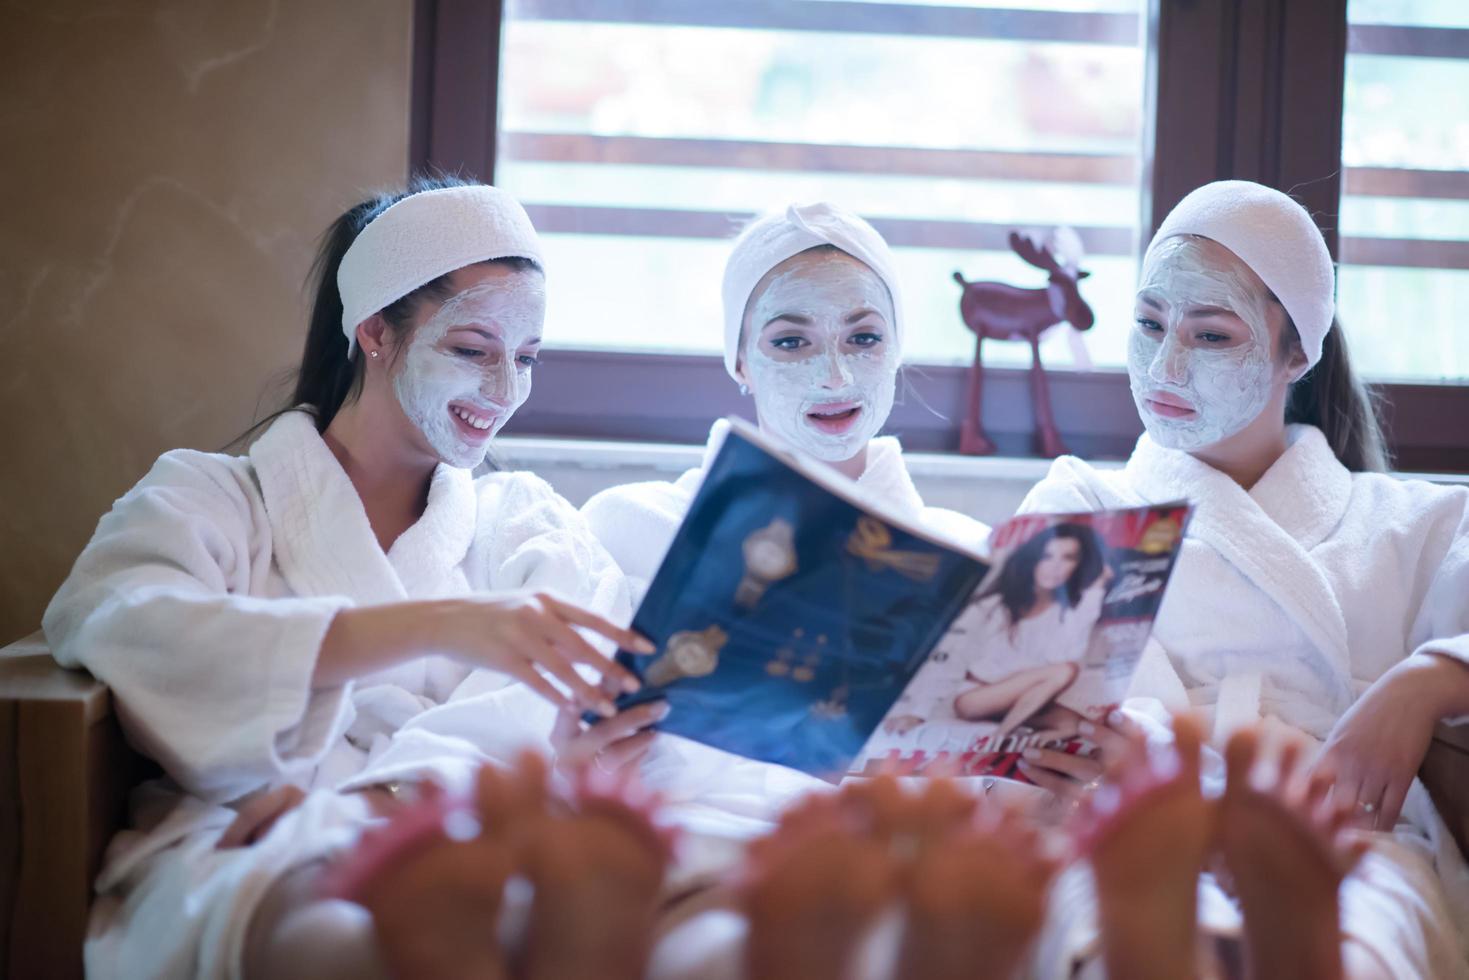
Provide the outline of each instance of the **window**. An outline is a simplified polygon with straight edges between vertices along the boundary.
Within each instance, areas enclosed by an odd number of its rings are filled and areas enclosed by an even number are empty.
[[[1342,151],[1344,175],[1339,224],[1342,239],[1338,302],[1356,354],[1372,376],[1381,380],[1469,381],[1469,342],[1462,322],[1469,305],[1469,145],[1469,5],[1458,0],[1350,0]]]
[[[547,328],[559,347],[713,355],[723,350],[718,286],[731,235],[755,212],[791,201],[834,200],[870,218],[896,248],[908,296],[907,360],[921,364],[968,364],[974,338],[959,321],[954,273],[1042,285],[1044,274],[1018,260],[1005,243],[1010,229],[1068,224],[1079,229],[1092,273],[1085,290],[1099,317],[1086,341],[1097,364],[1123,365],[1136,267],[1143,63],[1137,0],[1077,0],[1010,9],[812,0],[772,3],[670,3],[659,0],[510,0],[503,25],[496,182],[524,200],[544,238],[552,267],[575,278],[578,288],[555,295]],[[985,349],[990,363],[1029,363],[1025,344],[992,344]],[[1068,363],[1073,352],[1060,330],[1047,345],[1051,363]]]
[[[1391,404],[1389,436],[1402,468],[1469,471],[1469,347],[1458,324],[1469,295],[1469,8],[1459,0],[1253,0],[1248,4],[1147,0],[485,0],[416,0],[413,162],[490,177],[525,199],[554,263],[548,332],[555,342],[513,430],[533,434],[702,442],[710,417],[750,411],[723,373],[718,285],[729,238],[755,211],[793,200],[834,199],[869,217],[895,247],[906,278],[913,383],[889,422],[913,450],[955,447],[974,341],[959,321],[953,274],[1040,284],[1041,276],[1007,251],[1008,230],[1068,223],[1079,229],[1093,276],[1083,285],[1098,322],[1084,338],[1095,370],[1078,372],[1064,331],[1047,343],[1053,407],[1073,452],[1124,458],[1141,430],[1121,367],[1139,250],[1168,210],[1192,187],[1233,176],[1289,189],[1315,214],[1340,265],[1340,306],[1362,372],[1381,385]],[[1030,454],[1034,434],[1024,345],[986,344],[985,424],[1004,454]]]

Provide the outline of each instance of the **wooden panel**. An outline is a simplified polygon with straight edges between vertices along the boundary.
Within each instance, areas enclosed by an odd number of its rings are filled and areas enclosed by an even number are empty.
[[[1128,154],[1056,153],[782,142],[757,140],[666,138],[504,130],[500,133],[500,154],[506,159],[529,162],[662,166],[941,177],[958,179],[1085,183],[1132,187],[1138,180],[1139,157]],[[1469,172],[1376,167],[1347,167],[1343,171],[1344,194],[1368,196],[1469,199]]]
[[[537,383],[555,389],[552,397],[540,390],[507,425],[508,434],[704,443],[711,418],[749,413],[751,400],[740,396],[718,357],[558,350],[547,355]],[[1124,373],[1056,371],[1050,380],[1054,412],[1072,450],[1093,458],[1125,459],[1142,430]],[[916,451],[954,451],[966,396],[967,369],[957,366],[905,366],[898,399],[885,431],[900,435],[906,448]],[[1026,456],[1035,452],[1028,370],[987,369],[983,397],[988,431],[1003,455]],[[648,398],[648,391],[658,391],[658,399]]]
[[[846,0],[742,0],[732,3],[693,3],[686,0],[518,0],[514,8],[519,19],[705,27],[876,34],[1100,44],[1134,46],[1138,43],[1139,18],[1129,13],[1029,10],[998,7],[969,7],[946,4],[886,3]]]
[[[1089,183],[1130,186],[1137,182],[1138,159],[1135,155],[952,149],[903,146],[869,146],[753,140],[668,138],[518,131],[503,131],[500,135],[500,153],[505,160],[544,162],[721,168],[940,177],[967,180],[1011,180]]]
[[[1350,195],[1455,199],[1462,200],[1469,199],[1469,171],[1422,170],[1401,168],[1346,168],[1344,175],[1344,193]]]
[[[420,171],[436,170],[492,182],[497,124],[497,96],[502,5],[496,0],[416,0],[412,105],[415,113],[410,136],[410,167]]]
[[[749,212],[719,212],[684,209],[527,204],[525,209],[540,234],[568,233],[644,237],[701,238],[730,239],[755,215]],[[875,217],[870,222],[892,247],[921,247],[1009,252],[1008,235],[1017,227],[1015,223]],[[1073,225],[1088,255],[1131,255],[1135,247],[1135,236],[1131,228]]]
[[[749,413],[750,399],[741,397],[718,356],[559,349],[545,353],[533,396],[507,425],[506,434],[703,444],[712,418]],[[1469,385],[1384,385],[1380,389],[1391,404],[1387,431],[1400,469],[1429,472],[1469,472]],[[1142,429],[1123,370],[1078,371],[1053,370],[1049,382],[1058,425],[1075,453],[1098,459],[1126,459]],[[955,452],[959,421],[963,416],[967,367],[910,364],[904,367],[899,400],[884,431],[901,436],[906,449],[927,452]],[[1034,454],[1028,370],[997,368],[985,370],[984,417],[990,434],[1006,457]]]
[[[20,844],[20,800],[17,767],[18,754],[16,742],[17,706],[13,701],[0,700],[0,978],[15,975],[8,967],[14,911],[19,890]]]
[[[1364,54],[1462,59],[1469,58],[1469,29],[1401,26],[1402,25],[1360,24],[1349,27],[1349,51],[1354,54]]]
[[[1346,21],[1347,0],[1315,0],[1306,4],[1284,0],[1271,0],[1279,5],[1280,43],[1269,48],[1280,82],[1277,100],[1278,152],[1275,170],[1266,182],[1294,196],[1317,221],[1333,257],[1339,257],[1338,216],[1340,204],[1347,34]]]
[[[1290,3],[1285,0],[1239,0],[1233,3],[1169,0],[1153,5],[1148,91],[1151,128],[1145,139],[1151,177],[1146,188],[1145,227],[1149,237],[1169,211],[1189,191],[1211,181],[1230,178],[1254,180],[1291,193],[1315,216],[1334,256],[1341,167],[1341,112],[1347,32],[1344,0],[1315,0],[1311,3]]]
[[[526,210],[540,233],[685,238],[729,239],[755,215],[749,212],[718,212],[684,209],[527,203]],[[917,218],[874,218],[870,221],[892,247],[918,247],[1008,252],[1008,235],[1018,224]],[[1350,237],[1339,240],[1341,260],[1344,264],[1416,268],[1469,269],[1469,243],[1460,241]],[[1074,226],[1088,255],[1123,256],[1135,253],[1137,239],[1128,227]]]
[[[128,743],[120,727],[115,713],[108,711],[107,715],[88,728],[87,769],[88,803],[86,819],[88,882],[94,881],[102,866],[103,857],[113,835],[125,825],[132,790],[142,782],[162,776],[162,770],[154,763],[136,753]]]
[[[1229,175],[1234,121],[1233,66],[1236,4],[1177,0],[1150,3],[1145,90],[1144,173],[1141,251],[1168,213],[1190,190]]]
[[[1462,853],[1469,855],[1469,725],[1457,726],[1440,725],[1420,772],[1420,776],[1449,827]]]
[[[1341,250],[1341,263],[1355,265],[1419,268],[1469,269],[1469,241],[1412,239],[1368,238],[1343,238]]]
[[[54,661],[44,647],[27,638],[0,651],[0,700],[74,705],[80,712],[79,718],[89,726],[110,714],[111,703],[108,689],[85,672],[64,669]]]
[[[54,662],[37,636],[0,651],[0,941],[0,977],[81,977],[82,950],[95,877],[108,841],[123,822],[128,794],[137,781],[153,771],[129,749],[117,725],[107,688],[83,672],[64,670]]]
[[[12,915],[10,965],[13,976],[82,977],[82,948],[91,896],[89,802],[88,732],[82,706],[75,702],[23,701],[18,705],[17,732],[21,858],[18,876],[18,896]]]
[[[431,156],[430,128],[433,116],[434,74],[434,44],[436,32],[437,4],[434,0],[414,0],[413,11],[410,111],[409,157],[407,163],[410,174],[425,167]]]
[[[1435,734],[1435,740],[1444,746],[1469,754],[1469,724],[1454,725],[1442,724],[1438,728]],[[1468,779],[1465,785],[1469,785]]]

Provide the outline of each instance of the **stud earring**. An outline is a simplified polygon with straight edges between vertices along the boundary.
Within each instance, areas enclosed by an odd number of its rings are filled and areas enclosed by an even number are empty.
[[[369,352],[369,358],[377,359],[379,355],[378,351],[374,350],[374,351]]]
[[[747,384],[741,384],[739,387],[739,391],[742,396],[748,396],[750,391],[750,390]]]

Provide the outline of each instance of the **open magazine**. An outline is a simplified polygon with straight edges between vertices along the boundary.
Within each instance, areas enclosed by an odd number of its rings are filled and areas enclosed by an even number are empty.
[[[1036,744],[1082,752],[1079,722],[1102,719],[1122,698],[1159,608],[1189,514],[1185,503],[1075,515],[1024,515],[996,528],[986,557],[898,518],[828,467],[802,460],[745,422],[731,419],[731,428],[631,624],[659,647],[652,656],[617,655],[645,686],[619,700],[620,707],[666,698],[672,710],[655,728],[757,760],[783,765],[832,780],[893,765],[916,774],[938,762],[950,774],[1022,776],[1014,767],[1022,749]]]

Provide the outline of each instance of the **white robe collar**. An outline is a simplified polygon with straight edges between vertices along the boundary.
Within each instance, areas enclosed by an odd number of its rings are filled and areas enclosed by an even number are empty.
[[[1126,467],[1127,480],[1152,503],[1182,496],[1197,498],[1195,519],[1211,520],[1214,510],[1236,520],[1239,509],[1258,509],[1303,548],[1310,549],[1321,543],[1340,522],[1349,504],[1352,487],[1351,473],[1338,461],[1319,429],[1305,425],[1292,425],[1287,428],[1288,447],[1248,493],[1220,471],[1182,451],[1161,447],[1144,433]]]
[[[1309,552],[1339,524],[1348,506],[1352,485],[1351,475],[1335,457],[1319,430],[1308,426],[1291,426],[1288,431],[1289,447],[1249,493],[1223,473],[1181,451],[1160,447],[1144,433],[1127,465],[1124,476],[1143,498],[1154,504],[1183,497],[1196,507],[1188,533],[1211,546],[1291,616],[1318,651],[1337,669],[1331,672],[1342,708],[1351,701],[1350,659],[1346,621],[1330,583]]]
[[[873,438],[869,443],[865,470],[856,481],[858,487],[908,520],[918,520],[924,509],[924,504],[907,468],[899,440],[891,436]],[[720,418],[712,424],[700,469],[700,483],[703,474],[707,472],[731,428],[727,420]]]
[[[304,412],[288,412],[275,421],[248,451],[271,526],[275,558],[291,589],[302,595],[344,595],[361,604],[385,603],[440,590],[445,576],[462,563],[473,539],[476,515],[473,479],[468,471],[441,463],[433,472],[425,514],[384,553],[374,536],[361,501],[348,476],[316,430],[313,418]]]

